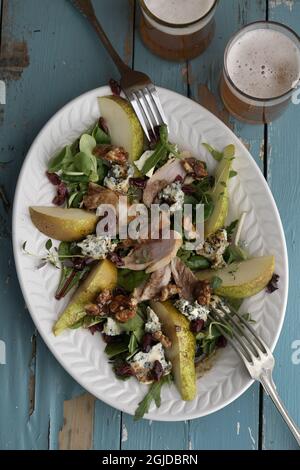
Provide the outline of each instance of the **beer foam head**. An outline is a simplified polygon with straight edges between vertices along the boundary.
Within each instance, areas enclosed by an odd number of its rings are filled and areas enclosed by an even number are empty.
[[[280,96],[294,88],[300,79],[300,49],[285,33],[276,30],[263,28],[246,31],[238,36],[228,50],[227,59],[227,72],[232,81],[239,90],[253,97],[263,99],[275,98]]]
[[[163,21],[174,24],[183,24],[190,23],[199,19],[206,15],[210,11],[216,1],[214,0],[145,0],[145,4],[152,14]]]

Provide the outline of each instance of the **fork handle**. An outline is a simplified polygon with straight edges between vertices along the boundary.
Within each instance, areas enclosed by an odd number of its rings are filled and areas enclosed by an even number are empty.
[[[114,62],[120,73],[122,75],[131,70],[131,69],[121,58],[115,49],[112,45],[105,32],[102,26],[96,16],[93,5],[91,0],[72,0],[73,5],[84,15],[96,32],[99,38]]]
[[[261,375],[259,379],[267,395],[271,398],[277,409],[286,423],[296,440],[300,447],[300,430],[294,422],[290,417],[277,392],[275,384],[272,377],[272,373],[268,371],[264,371]]]

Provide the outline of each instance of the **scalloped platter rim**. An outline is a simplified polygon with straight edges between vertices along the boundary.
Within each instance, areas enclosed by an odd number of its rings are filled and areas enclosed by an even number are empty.
[[[56,339],[52,333],[53,324],[67,301],[58,302],[53,298],[57,282],[57,273],[54,268],[35,269],[35,260],[22,253],[21,246],[26,239],[32,251],[39,253],[44,247],[45,237],[36,230],[30,220],[28,209],[29,205],[48,205],[53,197],[53,189],[45,176],[46,164],[59,148],[73,141],[96,121],[99,116],[97,97],[111,94],[109,87],[102,87],[81,95],[61,109],[43,128],[32,145],[25,159],[19,178],[15,195],[13,215],[13,247],[18,277],[25,300],[36,327],[52,353],[71,376],[87,390],[102,401],[122,411],[133,414],[138,403],[146,393],[146,388],[133,379],[124,382],[116,379],[105,356],[103,343],[98,335],[92,336],[87,330],[67,331]],[[225,124],[207,110],[195,102],[170,90],[157,88],[170,125],[170,139],[179,144],[180,148],[192,151],[193,155],[199,155],[208,162],[209,169],[213,170],[215,164],[200,143],[207,142],[219,149],[233,143],[237,150],[237,157],[233,165],[239,176],[232,179],[230,189],[231,207],[229,215],[231,219],[246,210],[247,216],[243,231],[243,236],[252,255],[274,254],[276,259],[276,271],[280,276],[280,289],[271,295],[262,292],[243,303],[245,311],[249,311],[257,322],[256,328],[268,345],[274,349],[282,327],[286,307],[288,287],[288,265],[286,244],[280,217],[272,195],[259,168],[244,145]],[[152,407],[145,418],[161,421],[179,421],[201,417],[221,409],[244,393],[252,383],[243,366],[230,346],[219,352],[213,366],[197,383],[198,392],[195,400],[191,402],[182,401],[174,385],[167,387],[162,391],[162,406],[158,409]]]

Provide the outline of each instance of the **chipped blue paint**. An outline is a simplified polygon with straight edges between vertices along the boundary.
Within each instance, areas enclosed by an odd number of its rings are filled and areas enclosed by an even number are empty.
[[[300,163],[299,159],[300,139],[299,131],[300,105],[291,105],[282,118],[270,125],[268,138],[272,151],[268,159],[268,167],[269,183],[276,200],[282,219],[288,246],[290,269],[290,277],[289,298],[286,317],[282,333],[275,351],[276,366],[274,376],[278,391],[296,422],[300,425],[300,411],[299,407],[300,385],[300,365],[292,362],[292,345],[294,341],[300,340],[299,305],[299,276],[300,254],[299,236],[300,230],[299,208],[298,203],[300,199],[300,189],[299,185]],[[297,444],[284,424],[269,399],[265,396],[264,403],[264,410],[263,447],[267,449],[298,449]],[[287,24],[300,34],[300,0],[293,2],[291,11],[287,6],[287,2],[277,2],[281,4],[270,10],[270,19]]]
[[[10,23],[6,27],[14,38],[27,41],[30,57],[30,64],[19,81],[7,82],[7,99],[2,124],[0,118],[0,161],[13,161],[0,169],[0,184],[4,189],[8,199],[12,201],[17,175],[29,145],[39,130],[55,111],[72,98],[90,89],[107,82],[110,77],[118,77],[113,64],[87,25],[66,0],[8,0]],[[20,292],[13,263],[10,236],[10,213],[0,200],[0,249],[1,253],[0,284],[1,319],[0,326],[0,349],[5,341],[6,365],[0,365],[0,449],[58,449],[58,435],[63,423],[63,405],[65,400],[80,395],[83,391],[61,367],[52,356],[35,330]],[[135,422],[131,418],[96,400],[95,409],[93,445],[95,449],[238,449],[257,449],[261,440],[265,448],[295,448],[295,443],[267,399],[264,400],[263,436],[259,436],[259,387],[254,385],[246,394],[223,410],[210,416],[190,422],[175,423]],[[97,12],[120,53],[130,64],[134,58],[135,67],[149,73],[157,84],[197,98],[199,84],[205,84],[216,96],[224,46],[235,30],[246,22],[266,18],[266,0],[221,0],[217,15],[217,34],[211,47],[203,56],[189,64],[169,63],[150,54],[141,43],[137,30],[138,14],[134,30],[134,1],[114,0],[114,15],[111,14],[111,0],[94,0]],[[300,421],[297,399],[299,395],[299,365],[292,363],[292,343],[300,339],[298,305],[297,269],[300,255],[297,237],[300,228],[297,216],[299,195],[299,160],[296,153],[300,143],[297,122],[300,107],[293,106],[282,119],[270,126],[268,140],[270,151],[268,163],[268,175],[284,221],[291,258],[291,289],[287,320],[276,351],[277,364],[276,377],[279,389],[295,419]],[[264,129],[259,126],[253,127],[230,120],[237,134],[246,142],[259,165],[264,170]],[[299,30],[300,4],[298,0],[293,2],[270,2],[270,18],[288,23]],[[30,402],[32,398],[32,376],[35,377],[34,403]],[[134,57],[132,57],[132,44],[135,35]],[[33,356],[36,337],[36,356]]]

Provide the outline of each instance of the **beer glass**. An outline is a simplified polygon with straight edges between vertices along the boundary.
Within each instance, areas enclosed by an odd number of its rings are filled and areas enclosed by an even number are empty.
[[[290,101],[292,96],[300,82],[300,38],[293,30],[279,23],[262,21],[249,24],[237,33],[230,41],[225,51],[223,71],[220,86],[220,93],[224,104],[230,114],[241,120],[255,124],[269,123],[279,117],[285,109]]]
[[[218,1],[219,0],[139,0],[142,12],[140,26],[140,31],[142,39],[146,46],[154,53],[165,59],[175,61],[184,61],[194,58],[202,53],[210,44],[214,35],[215,27],[214,16]]]

